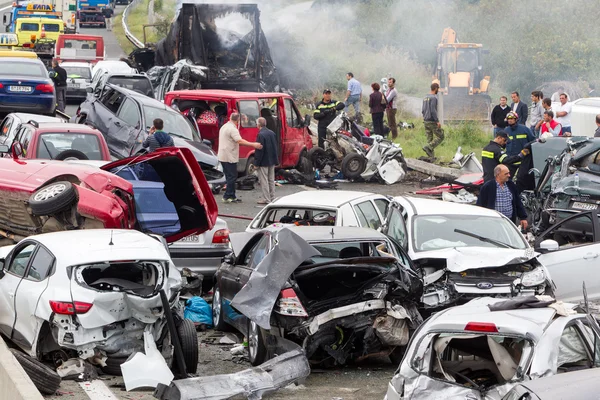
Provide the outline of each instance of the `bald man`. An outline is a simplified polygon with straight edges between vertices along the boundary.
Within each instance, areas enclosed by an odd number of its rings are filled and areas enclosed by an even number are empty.
[[[516,224],[519,219],[523,232],[528,227],[526,211],[521,201],[516,184],[510,180],[510,173],[507,165],[499,164],[494,169],[494,179],[487,182],[481,187],[479,196],[476,205],[495,210],[504,215]]]

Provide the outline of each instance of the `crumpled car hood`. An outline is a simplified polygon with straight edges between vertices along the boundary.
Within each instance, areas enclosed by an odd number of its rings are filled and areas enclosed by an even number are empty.
[[[413,261],[428,259],[446,259],[447,267],[448,271],[456,273],[471,269],[498,267],[513,264],[523,263],[532,259],[538,255],[532,248],[522,249],[506,249],[482,247],[457,247],[444,249],[420,252],[413,256]]]

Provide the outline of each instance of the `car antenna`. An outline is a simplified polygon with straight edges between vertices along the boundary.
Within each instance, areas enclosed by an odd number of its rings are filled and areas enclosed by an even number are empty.
[[[113,230],[111,230],[110,239],[109,246],[110,246],[114,245],[113,240]]]

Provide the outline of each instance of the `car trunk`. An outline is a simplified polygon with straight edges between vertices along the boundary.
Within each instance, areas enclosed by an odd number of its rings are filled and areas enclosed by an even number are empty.
[[[119,262],[111,262],[99,263],[77,268],[75,275],[77,283],[82,286],[100,292],[121,292],[142,297],[148,297],[156,295],[165,276],[164,268],[160,263],[143,261],[123,261]]]

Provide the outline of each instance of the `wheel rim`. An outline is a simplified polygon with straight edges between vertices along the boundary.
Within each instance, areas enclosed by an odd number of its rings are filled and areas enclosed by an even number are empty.
[[[248,175],[251,175],[255,173],[256,171],[256,167],[253,163],[249,163],[248,166]]]
[[[353,160],[348,164],[350,171],[354,172],[358,171],[360,167],[360,163],[357,159]]]
[[[216,287],[213,293],[213,324],[215,327],[219,324],[220,320],[221,303],[219,290]]]
[[[248,335],[248,348],[249,352],[250,360],[255,360],[258,350],[258,326],[254,321],[250,321],[250,325]]]
[[[66,190],[66,185],[61,183],[55,184],[42,189],[34,195],[34,200],[40,202],[48,200],[57,196],[62,193]]]

